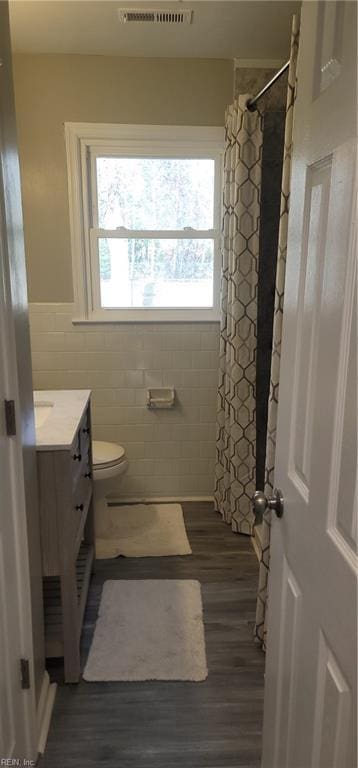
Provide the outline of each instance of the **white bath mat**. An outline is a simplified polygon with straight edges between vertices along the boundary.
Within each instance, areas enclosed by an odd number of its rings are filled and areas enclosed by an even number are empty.
[[[175,680],[201,681],[207,678],[207,670],[200,582],[189,580],[111,580],[104,583],[96,627],[83,677],[88,681],[120,681]]]
[[[121,555],[132,557],[187,555],[192,553],[186,532],[181,504],[134,504],[128,505],[108,506],[103,520],[101,521],[96,540],[96,558],[101,559],[111,558]]]

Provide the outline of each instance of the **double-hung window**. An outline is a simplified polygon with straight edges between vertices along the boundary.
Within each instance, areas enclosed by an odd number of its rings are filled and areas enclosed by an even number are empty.
[[[219,128],[77,124],[66,124],[66,135],[72,247],[76,301],[76,319],[94,321],[171,321],[216,320],[219,316],[220,275],[220,243],[223,131]]]

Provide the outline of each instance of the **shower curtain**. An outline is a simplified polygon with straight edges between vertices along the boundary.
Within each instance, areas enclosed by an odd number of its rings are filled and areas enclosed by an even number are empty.
[[[265,477],[265,496],[271,496],[273,490],[279,380],[280,368],[283,309],[287,243],[291,164],[293,119],[296,88],[296,73],[299,37],[299,18],[294,15],[292,26],[290,64],[289,68],[284,147],[279,232],[275,295],[270,385],[266,448]],[[271,512],[267,511],[264,515],[262,528],[258,594],[257,599],[255,630],[255,636],[265,650],[266,644],[266,629],[270,551],[270,538]]]
[[[258,263],[259,253],[260,199],[262,148],[263,137],[261,113],[246,110],[246,104],[250,95],[238,97],[226,113],[226,144],[224,168],[222,263],[222,296],[216,450],[215,507],[235,532],[252,535],[254,519],[251,500],[255,489],[256,437],[256,364]]]

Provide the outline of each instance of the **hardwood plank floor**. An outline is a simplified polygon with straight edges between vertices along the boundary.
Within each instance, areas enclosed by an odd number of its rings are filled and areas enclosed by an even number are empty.
[[[232,533],[209,503],[184,503],[183,507],[188,535],[193,551],[192,556],[148,558],[118,558],[114,560],[98,561],[91,584],[82,640],[82,659],[84,663],[90,645],[103,583],[106,579],[187,578],[198,579],[202,586],[207,657],[209,672],[207,680],[201,683],[182,682],[88,683],[82,680],[78,685],[62,685],[62,666],[58,660],[47,663],[51,678],[60,682],[46,751],[39,768],[91,768],[99,765],[110,768],[260,768],[264,672],[264,656],[253,640],[258,564],[249,538]]]

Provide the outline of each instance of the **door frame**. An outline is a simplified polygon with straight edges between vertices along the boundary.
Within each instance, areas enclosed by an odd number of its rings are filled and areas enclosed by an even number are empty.
[[[23,454],[23,448],[20,428],[15,435],[7,438],[10,442],[11,477],[8,478],[9,490],[12,500],[12,512],[14,519],[16,562],[14,563],[17,573],[18,593],[16,597],[19,607],[19,636],[21,657],[29,660],[30,688],[22,691],[25,731],[23,735],[23,742],[26,747],[26,759],[36,760],[38,754],[37,743],[36,703],[34,677],[34,658],[30,579],[29,550],[27,527]],[[10,268],[6,225],[2,169],[0,163],[0,280],[4,287],[5,304],[0,304],[0,325],[5,331],[0,338],[0,365],[3,366],[7,399],[14,400],[18,426],[21,412],[17,366],[15,354],[16,349],[14,320],[10,282]],[[7,514],[6,510],[2,509],[2,500],[0,495],[0,514]],[[19,687],[20,685],[20,658],[19,660]],[[4,408],[4,403],[0,401],[0,407]]]

